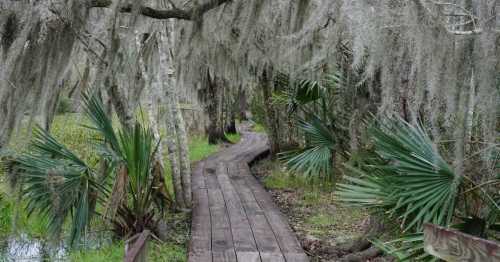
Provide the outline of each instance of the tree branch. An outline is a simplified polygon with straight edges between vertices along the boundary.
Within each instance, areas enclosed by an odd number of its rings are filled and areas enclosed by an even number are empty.
[[[428,15],[433,19],[448,33],[454,35],[463,36],[474,35],[483,33],[483,29],[481,28],[477,28],[475,24],[475,22],[473,28],[475,29],[469,30],[450,30],[448,25],[441,19],[440,14],[435,14],[426,4],[423,0],[413,0],[414,3],[419,7],[426,11],[427,15]],[[471,13],[467,14],[468,12],[465,8],[466,15],[471,17],[473,23],[474,22],[476,18]],[[447,3],[432,2],[435,4],[440,5],[447,5]],[[494,32],[498,34],[500,33],[500,29],[493,29],[493,33]],[[458,8],[460,8],[459,6],[453,5],[454,6]]]
[[[223,4],[232,1],[230,0],[209,0],[209,1],[201,5],[185,10],[179,9],[175,7],[171,9],[161,10],[145,6],[140,6],[140,14],[149,17],[156,19],[170,19],[172,18],[186,20],[193,20],[195,14],[202,15],[208,11],[219,6]],[[112,4],[112,0],[88,0],[88,7],[90,8],[94,7],[99,8],[103,8],[108,7]],[[128,4],[120,7],[120,12],[127,13],[132,12],[132,4]]]

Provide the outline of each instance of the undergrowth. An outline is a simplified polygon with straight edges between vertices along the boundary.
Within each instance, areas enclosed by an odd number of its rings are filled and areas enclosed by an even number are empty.
[[[16,229],[17,233],[25,234],[31,238],[44,239],[47,234],[45,219],[33,215],[29,217],[23,207],[24,203],[16,200],[16,194],[7,188],[6,176],[0,173],[0,239],[6,239]],[[84,160],[92,165],[97,165],[99,160],[93,146],[86,142],[97,134],[81,126],[87,122],[86,118],[79,114],[69,113],[56,116],[50,131],[55,138],[75,152]],[[148,257],[150,261],[166,261],[171,262],[186,261],[187,242],[189,238],[189,218],[185,215],[167,214],[167,218],[173,226],[169,230],[169,239],[165,242],[160,243],[155,241],[150,242]],[[68,253],[68,260],[73,261],[122,261],[124,254],[124,244],[122,240],[101,246],[97,249],[82,249]],[[206,137],[199,135],[189,137],[189,157],[192,162],[198,161],[218,151],[220,146],[209,144]],[[10,142],[9,149],[14,152],[20,152],[25,149],[30,137],[26,126],[26,124]],[[166,148],[164,148],[165,174],[168,190],[172,192],[170,167],[168,163]],[[93,230],[103,230],[105,226],[102,221],[96,221]],[[231,135],[230,139],[235,142],[239,141],[239,135]],[[162,138],[166,130],[161,130]],[[17,219],[13,219],[17,212]],[[3,241],[0,240],[1,246]]]
[[[226,133],[225,135],[227,139],[228,139],[230,143],[234,144],[238,143],[241,139],[241,135],[238,133],[234,134],[230,134]]]
[[[297,174],[289,173],[279,161],[274,161],[266,160],[252,168],[253,172],[259,177],[266,188],[270,191],[278,205],[287,216],[292,227],[302,241],[306,241],[310,238],[317,239],[332,246],[350,241],[362,234],[362,226],[363,222],[368,216],[368,211],[361,209],[355,209],[346,207],[337,202],[334,196],[334,187],[333,183],[319,183],[322,181],[314,181],[307,177]]]

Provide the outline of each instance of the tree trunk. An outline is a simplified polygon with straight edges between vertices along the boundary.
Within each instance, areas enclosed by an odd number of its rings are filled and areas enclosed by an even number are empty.
[[[217,77],[215,75],[212,80],[212,78],[207,70],[207,75],[206,84],[204,92],[204,98],[209,119],[209,125],[207,131],[208,140],[210,144],[217,144],[222,141],[226,141],[224,133],[224,129],[221,125],[220,117],[221,115],[221,101],[219,93],[221,88]]]
[[[175,198],[177,206],[182,209],[186,207],[186,202],[184,196],[185,196],[182,183],[179,155],[179,149],[176,130],[174,110],[175,102],[175,95],[171,86],[172,82],[169,75],[170,68],[168,52],[167,36],[163,31],[160,35],[159,48],[160,66],[159,66],[161,81],[163,87],[163,91],[165,95],[165,117],[167,133],[166,140],[168,153],[168,157],[170,162]]]
[[[280,152],[279,131],[278,119],[278,115],[274,108],[272,104],[272,100],[273,86],[271,76],[272,74],[268,71],[264,71],[260,79],[260,85],[262,89],[265,109],[266,109],[266,119],[269,136],[270,144],[270,151],[271,155],[275,155]]]
[[[239,86],[238,95],[238,103],[239,109],[238,107],[239,112],[239,116],[241,121],[245,121],[248,120],[247,112],[248,108],[248,105],[246,91],[243,87],[242,85]]]
[[[474,38],[468,38],[461,40],[463,41],[457,44],[457,59],[459,57],[457,75],[457,91],[456,96],[457,100],[457,121],[458,125],[455,130],[455,151],[454,170],[456,175],[455,182],[457,183],[464,173],[465,150],[467,142],[468,126],[468,118],[470,109],[469,109],[471,94],[470,95],[473,73],[474,71],[472,62],[470,58],[472,57],[474,48]],[[472,0],[466,0],[465,5],[466,10],[473,10]],[[467,30],[472,29],[472,25],[465,25],[463,29]]]
[[[184,200],[187,208],[191,207],[192,198],[191,187],[191,168],[190,164],[188,142],[188,138],[182,113],[180,109],[178,100],[178,96],[174,94],[174,102],[173,106],[176,110],[174,112],[174,118],[176,131],[177,135],[177,139],[179,143],[179,158],[180,162],[181,174],[184,196]]]
[[[226,127],[226,133],[231,134],[237,134],[236,121],[236,114],[233,110],[230,114],[230,119],[228,125]]]

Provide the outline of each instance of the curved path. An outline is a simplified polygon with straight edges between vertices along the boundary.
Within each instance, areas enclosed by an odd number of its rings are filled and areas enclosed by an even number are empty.
[[[193,193],[192,235],[189,246],[189,262],[218,262],[227,261],[250,262],[276,262],[309,261],[295,235],[291,230],[286,219],[275,205],[268,193],[250,173],[249,163],[268,151],[268,141],[266,135],[250,132],[242,132],[242,138],[240,142],[198,163],[194,169],[192,185]]]

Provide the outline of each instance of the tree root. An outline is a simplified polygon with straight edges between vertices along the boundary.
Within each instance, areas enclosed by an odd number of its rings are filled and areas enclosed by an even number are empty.
[[[339,261],[346,262],[364,262],[379,256],[383,253],[381,250],[376,247],[372,246],[367,249],[364,250],[359,252],[349,254],[341,258]]]

